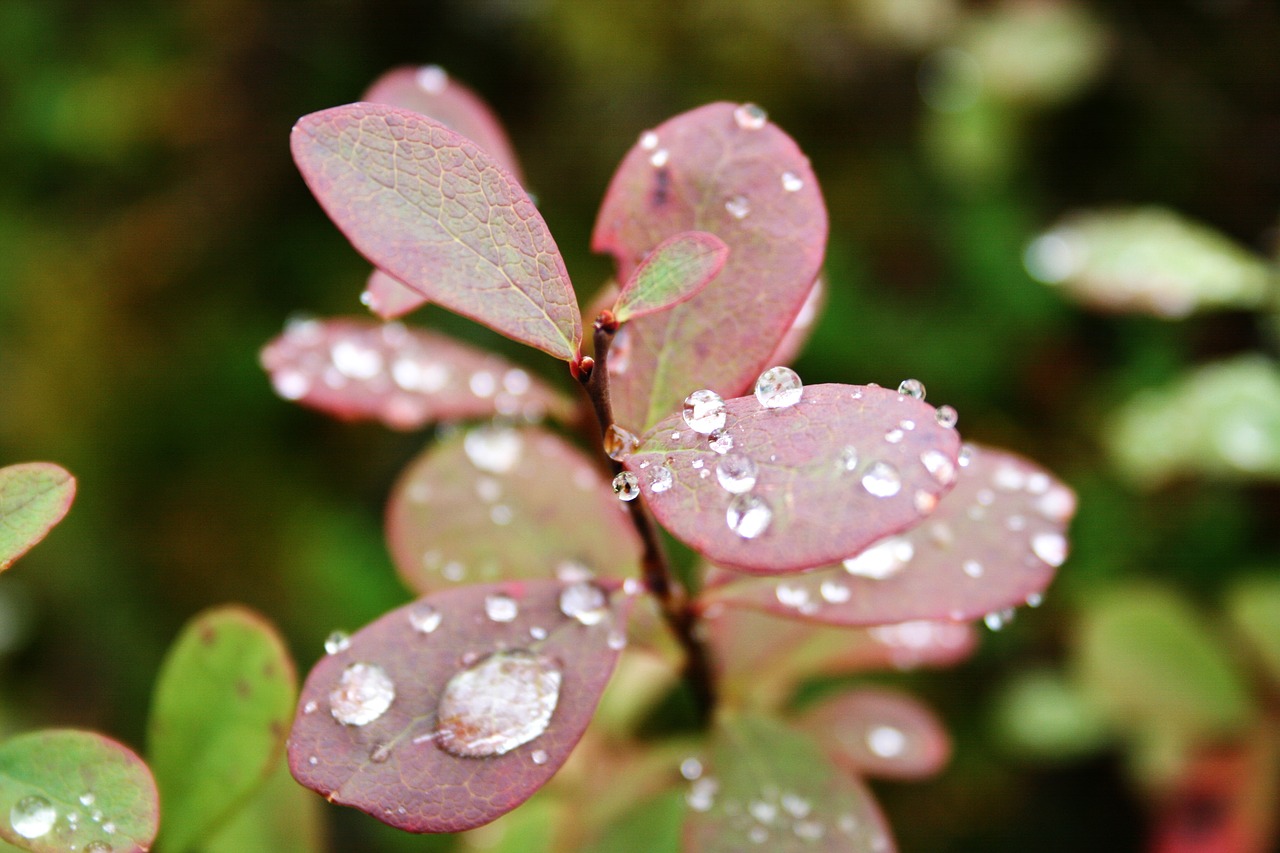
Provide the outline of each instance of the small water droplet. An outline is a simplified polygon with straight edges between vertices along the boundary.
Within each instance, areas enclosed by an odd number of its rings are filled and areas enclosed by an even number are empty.
[[[840,604],[848,602],[851,597],[851,591],[849,587],[834,580],[826,580],[821,583],[819,591],[824,601],[831,604]]]
[[[545,765],[549,759],[548,753],[544,750],[538,749],[540,750],[534,750],[530,755],[530,760],[536,765]]]
[[[324,647],[327,654],[332,655],[340,653],[350,648],[351,643],[349,635],[342,631],[333,631],[326,639],[324,643]]]
[[[375,763],[385,763],[389,758],[393,749],[392,745],[388,743],[383,743],[375,746],[370,752],[370,760]]]
[[[1040,593],[1029,593],[1025,600],[1026,605],[1032,608],[1036,608],[1041,606],[1043,602],[1043,595]]]
[[[902,381],[898,387],[898,393],[919,400],[924,400],[926,396],[926,389],[923,383],[915,379],[907,379]]]
[[[311,381],[308,376],[300,371],[290,369],[276,372],[272,375],[272,384],[277,395],[286,400],[298,400],[306,396],[311,391]]]
[[[780,604],[785,607],[797,609],[806,607],[810,602],[810,593],[805,587],[784,582],[780,582],[775,588],[775,596]]]
[[[517,602],[512,596],[502,593],[493,593],[485,597],[484,606],[486,615],[491,621],[504,623],[513,621],[519,614],[519,606]]]
[[[655,150],[650,156],[649,161],[654,168],[663,168],[669,161],[670,155],[668,149],[663,148]]]
[[[913,502],[916,509],[921,515],[926,515],[932,513],[936,508],[938,501],[937,496],[929,492],[922,490],[917,490],[913,498]]]
[[[589,581],[583,581],[570,584],[563,588],[559,597],[559,608],[565,616],[576,620],[583,625],[596,625],[608,616],[608,598],[606,592],[599,586]]]
[[[416,83],[422,90],[430,94],[441,94],[448,84],[448,74],[442,67],[433,64],[420,67],[415,76]]]
[[[616,495],[623,501],[632,501],[638,497],[640,493],[637,477],[632,472],[624,471],[615,476],[612,482],[612,488]]]
[[[763,498],[749,493],[736,495],[730,502],[726,512],[726,521],[732,532],[745,539],[755,539],[766,531],[772,519],[772,510]]]
[[[762,844],[768,840],[768,832],[765,827],[758,825],[753,825],[748,832],[748,839],[755,844]]]
[[[776,366],[763,371],[758,378],[754,389],[754,393],[760,405],[767,408],[784,408],[793,406],[800,402],[803,392],[803,383],[794,370],[784,366]]]
[[[914,556],[914,547],[910,541],[902,537],[893,536],[881,540],[858,554],[844,560],[842,564],[846,572],[852,575],[880,580],[894,576],[904,568]]]
[[[720,395],[708,389],[701,389],[693,392],[685,398],[682,413],[683,421],[694,431],[701,434],[709,434],[723,427],[726,421],[725,404]]]
[[[423,602],[412,607],[408,613],[409,622],[415,632],[422,634],[429,634],[434,632],[441,624],[443,616],[442,612],[429,603]]]
[[[936,449],[930,449],[921,453],[920,458],[921,463],[940,485],[948,486],[955,482],[956,476],[955,466],[946,454]]]
[[[734,110],[734,121],[740,128],[748,130],[758,130],[764,127],[768,119],[767,112],[757,104],[747,102],[740,105]]]
[[[91,842],[84,847],[84,853],[112,853],[113,847],[106,841],[96,840]],[[106,830],[105,824],[103,829]]]
[[[1036,556],[1049,565],[1055,567],[1061,566],[1067,555],[1067,543],[1064,537],[1058,533],[1042,533],[1032,537],[1032,549]]]
[[[32,795],[21,798],[11,809],[10,823],[14,831],[23,838],[32,839],[43,837],[53,828],[58,816],[57,811],[48,799],[38,795]]]
[[[608,633],[606,640],[606,644],[611,650],[618,651],[622,651],[627,646],[627,637],[625,632],[621,629],[615,628]]]
[[[347,666],[340,677],[339,684],[329,695],[331,715],[342,725],[362,726],[377,720],[390,707],[395,697],[395,685],[381,666],[360,662]]]
[[[721,487],[732,494],[742,494],[751,490],[756,484],[758,473],[757,464],[749,457],[740,453],[730,453],[721,458],[716,467],[716,476]]]
[[[734,440],[731,434],[725,428],[721,428],[712,431],[708,436],[710,449],[719,454],[724,454],[730,451],[734,445]]]
[[[438,723],[436,743],[445,751],[460,757],[484,757],[503,754],[536,738],[546,731],[558,701],[562,677],[560,671],[547,661],[525,649],[494,653],[454,675],[444,687],[437,710]]]
[[[674,474],[667,465],[663,464],[655,467],[648,473],[648,479],[650,491],[654,493],[662,493],[670,490],[674,482]]]
[[[317,766],[319,762],[318,756],[313,755],[308,758],[308,764],[311,766]]]
[[[894,444],[900,443],[904,437],[904,431],[896,428],[889,431],[885,434],[885,440],[887,443]]]
[[[887,462],[877,461],[868,467],[861,480],[862,487],[874,497],[892,497],[900,492],[901,484],[901,478],[897,469]]]
[[[751,213],[751,207],[749,199],[745,196],[740,194],[732,197],[726,201],[724,206],[726,211],[734,218],[740,220],[744,219]]]
[[[619,461],[633,452],[639,444],[638,438],[632,433],[616,424],[611,424],[605,432],[603,446],[606,453],[612,460]]]
[[[784,810],[794,818],[799,819],[804,819],[810,814],[812,807],[811,803],[802,797],[792,793],[787,793],[782,795],[780,802]]]
[[[938,424],[945,428],[954,428],[958,422],[958,413],[956,409],[949,405],[942,405],[937,408],[935,412],[935,419]]]
[[[975,451],[971,444],[965,444],[961,446],[958,456],[958,463],[961,468],[965,468],[969,466],[973,459]]]
[[[680,768],[680,772],[683,778],[687,780],[692,781],[699,779],[703,773],[703,766],[700,760],[695,757],[688,757],[681,762]]]
[[[478,371],[469,378],[468,386],[473,395],[479,398],[486,399],[491,397],[496,393],[497,387],[497,379],[490,371]]]
[[[886,725],[877,725],[868,730],[866,737],[866,743],[871,752],[879,757],[889,759],[901,756],[907,747],[907,736],[898,728]]]
[[[556,566],[555,573],[556,578],[564,583],[575,583],[592,580],[595,575],[588,566],[577,560],[567,559],[562,561]]]
[[[84,807],[92,806],[96,798],[94,794],[90,792],[86,792],[78,797],[78,800]],[[70,814],[67,818],[71,819]],[[75,819],[78,820],[78,815]]]
[[[984,569],[982,565],[979,561],[970,559],[963,561],[962,568],[965,574],[973,578],[980,578],[984,573]]]
[[[1000,610],[987,613],[984,617],[984,623],[989,630],[994,631],[998,631],[1011,622],[1014,617],[1014,610],[1010,608]]]
[[[1006,491],[1020,491],[1026,485],[1026,477],[1023,471],[1010,464],[1005,464],[998,467],[993,476],[992,481],[997,488]]]
[[[659,143],[659,135],[655,132],[650,130],[642,133],[639,140],[639,144],[642,149],[650,151],[656,149]]]
[[[350,340],[336,342],[331,348],[330,354],[333,363],[340,373],[353,379],[368,380],[379,374],[383,368],[383,358],[377,350]]]
[[[1073,494],[1069,489],[1059,486],[1054,486],[1035,501],[1035,508],[1045,518],[1056,523],[1065,522],[1075,512],[1076,500]]]
[[[686,796],[686,801],[690,808],[699,812],[706,812],[714,806],[715,797],[719,790],[719,782],[713,777],[702,777],[693,781]]]
[[[523,448],[523,439],[515,429],[495,426],[476,427],[469,431],[464,438],[464,450],[468,458],[476,468],[493,473],[508,473],[520,460]]]
[[[787,192],[795,192],[803,188],[804,184],[803,180],[792,172],[788,171],[782,173],[781,178],[782,188]]]

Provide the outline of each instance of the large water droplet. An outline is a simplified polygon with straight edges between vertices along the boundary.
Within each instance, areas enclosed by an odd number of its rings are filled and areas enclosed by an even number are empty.
[[[926,389],[923,383],[915,379],[907,379],[902,381],[898,387],[898,393],[919,400],[924,400],[926,395]]]
[[[721,458],[716,467],[716,473],[717,479],[722,488],[733,494],[742,494],[751,490],[756,484],[758,473],[757,464],[749,457],[740,453],[730,453]]]
[[[511,622],[518,616],[519,610],[518,602],[512,596],[502,593],[493,593],[485,597],[484,606],[486,617],[495,622]]]
[[[11,809],[10,822],[13,829],[20,837],[31,839],[43,837],[53,828],[58,816],[57,811],[48,799],[38,795],[32,795],[21,798]]]
[[[712,431],[708,436],[710,449],[719,454],[724,454],[730,451],[734,445],[734,440],[732,435],[724,428],[720,428]]]
[[[331,655],[340,653],[350,648],[351,643],[349,635],[342,631],[333,631],[326,639],[324,643],[324,647],[327,654]]]
[[[459,757],[483,757],[501,755],[536,738],[546,731],[558,701],[562,677],[559,670],[538,655],[525,650],[498,652],[455,674],[445,686],[437,710],[438,725],[436,742],[441,749]]]
[[[494,473],[507,473],[520,461],[523,447],[523,439],[517,431],[509,427],[486,426],[469,430],[464,439],[464,451],[474,466],[480,469]]]
[[[632,433],[616,424],[611,424],[605,432],[603,447],[606,453],[611,459],[618,461],[631,454],[639,444],[638,438]]]
[[[672,471],[666,464],[662,464],[650,469],[648,477],[650,492],[657,493],[661,493],[670,490],[674,482],[674,476]]]
[[[751,213],[751,207],[749,199],[745,196],[740,194],[732,197],[726,201],[724,206],[726,211],[734,218],[740,220],[744,219]]]
[[[684,399],[682,414],[684,422],[694,431],[701,434],[708,434],[723,427],[726,421],[726,414],[724,402],[720,395],[708,389],[696,390]]]
[[[431,634],[441,625],[443,613],[431,604],[423,602],[414,606],[409,610],[408,617],[413,630],[421,634]]]
[[[843,567],[849,574],[879,580],[888,578],[898,573],[914,557],[914,548],[911,542],[904,538],[895,536],[881,540],[858,554],[844,560]]]
[[[891,497],[897,494],[901,487],[901,478],[897,469],[891,464],[881,461],[877,461],[868,467],[861,480],[864,489],[874,497]]]
[[[606,592],[599,586],[588,581],[569,584],[561,592],[559,599],[559,608],[565,616],[575,619],[583,625],[596,625],[608,616],[608,598]]]
[[[803,383],[794,370],[784,366],[776,366],[763,371],[758,378],[755,386],[754,393],[759,403],[766,408],[783,408],[796,405],[801,399],[803,392]]]
[[[329,695],[331,715],[342,725],[362,726],[377,720],[391,705],[395,697],[395,686],[383,668],[375,664],[353,663],[344,669],[337,687]]]
[[[1055,567],[1061,566],[1067,555],[1067,542],[1061,534],[1055,533],[1041,533],[1032,538],[1032,549],[1036,556],[1049,565]]]
[[[753,103],[743,103],[734,110],[734,122],[741,128],[748,130],[757,130],[763,128],[768,119],[767,112],[759,106]]]
[[[637,478],[632,472],[624,471],[615,476],[612,482],[612,487],[616,495],[623,501],[631,501],[638,497],[640,493],[640,489]]]
[[[772,519],[772,510],[763,498],[752,494],[738,494],[731,500],[726,511],[726,521],[732,532],[745,539],[755,539],[766,531]]]

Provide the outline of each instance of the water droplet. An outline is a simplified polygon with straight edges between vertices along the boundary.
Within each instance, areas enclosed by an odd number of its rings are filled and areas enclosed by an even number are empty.
[[[750,828],[748,832],[748,838],[752,843],[761,844],[768,840],[768,832],[763,826],[755,825]]]
[[[772,803],[760,800],[756,800],[749,803],[747,809],[751,816],[761,823],[768,824],[772,823],[777,817],[778,809],[776,805]]]
[[[754,393],[760,405],[769,408],[782,408],[794,406],[800,401],[803,393],[803,383],[794,370],[784,366],[774,366],[761,373],[755,385]]]
[[[1032,608],[1036,608],[1041,606],[1043,602],[1043,595],[1039,593],[1029,593],[1025,600],[1026,605]]]
[[[651,165],[655,168],[663,168],[669,161],[670,155],[668,149],[662,148],[654,151],[650,156],[649,160]]]
[[[826,580],[821,583],[819,591],[823,600],[831,604],[841,604],[850,600],[851,596],[851,592],[850,588],[834,580]]]
[[[683,778],[687,780],[692,781],[699,779],[702,775],[704,769],[700,760],[694,757],[688,757],[681,762],[680,768],[680,772]]]
[[[821,839],[825,833],[825,827],[819,821],[812,821],[804,820],[795,822],[793,826],[793,833],[799,838],[806,841],[816,841]]]
[[[21,838],[32,839],[43,837],[53,828],[58,816],[57,811],[48,799],[38,795],[32,795],[21,798],[11,809],[10,822],[13,829]]]
[[[812,807],[810,802],[802,797],[792,793],[787,793],[782,795],[780,802],[784,810],[794,818],[799,819],[805,818],[810,814]]]
[[[350,340],[343,340],[334,344],[331,349],[331,358],[335,367],[345,376],[356,379],[366,380],[378,375],[383,370],[383,358],[377,350]]]
[[[632,433],[616,424],[611,424],[605,432],[603,446],[606,453],[611,459],[618,461],[631,454],[639,444],[638,438]]]
[[[726,421],[726,414],[724,402],[720,395],[708,389],[696,390],[685,398],[682,413],[683,421],[694,431],[701,434],[709,434],[723,427]]]
[[[720,459],[715,469],[718,482],[722,488],[733,494],[742,494],[751,490],[756,484],[758,472],[756,463],[748,456],[738,453],[730,453]]]
[[[726,521],[730,529],[739,536],[745,539],[754,539],[764,533],[772,520],[772,510],[762,497],[751,494],[741,494],[735,496],[730,502],[726,512]]]
[[[846,572],[852,575],[881,580],[891,577],[899,572],[914,557],[914,547],[910,541],[902,537],[894,536],[879,541],[858,554],[844,560],[842,564]]]
[[[973,459],[975,451],[972,445],[965,444],[961,446],[957,461],[962,469],[969,466]]]
[[[877,756],[888,759],[901,756],[906,749],[907,741],[905,734],[898,728],[886,725],[877,725],[868,730],[866,737],[866,743],[871,752]]]
[[[992,631],[998,631],[1011,622],[1014,617],[1014,611],[1011,607],[998,611],[994,611],[989,613],[984,616],[984,622],[987,628]]]
[[[891,464],[881,461],[877,461],[868,467],[861,480],[862,486],[871,495],[877,497],[891,497],[897,494],[901,487],[901,480],[898,470]]]
[[[924,400],[926,396],[926,389],[923,383],[915,379],[907,379],[902,381],[898,387],[898,393],[919,400]]]
[[[719,790],[719,782],[713,777],[702,777],[693,781],[686,796],[686,801],[690,808],[699,812],[706,812],[714,806],[715,797]]]
[[[784,607],[800,609],[810,604],[810,593],[805,587],[784,582],[778,584],[775,588],[775,595],[779,603]]]
[[[596,625],[608,616],[608,598],[606,593],[600,586],[588,581],[569,584],[561,592],[559,599],[559,608],[565,616],[575,619],[583,625]]]
[[[734,445],[734,440],[732,436],[726,429],[721,428],[712,431],[708,436],[710,449],[719,454],[724,454],[731,450]]]
[[[319,762],[318,756],[313,755],[308,758],[308,764],[311,766],[317,766]]]
[[[955,466],[946,454],[936,449],[930,449],[921,453],[920,458],[921,463],[940,485],[947,486],[955,482],[956,476]]]
[[[643,132],[638,143],[643,150],[651,151],[657,148],[659,142],[659,138],[656,132],[650,130]]]
[[[616,495],[623,501],[631,501],[640,495],[640,490],[636,476],[632,472],[624,471],[615,476],[612,482],[612,488]]]
[[[375,664],[353,663],[344,669],[337,687],[329,695],[331,715],[342,725],[362,726],[377,720],[391,705],[395,697],[395,686],[383,668]]]
[[[441,624],[443,616],[442,612],[430,604],[423,602],[412,607],[408,614],[409,622],[415,632],[422,634],[429,634],[434,632]]]
[[[318,703],[313,700],[305,703],[303,707],[303,713],[308,715],[314,713],[318,708]]]
[[[795,192],[803,188],[804,184],[803,180],[792,172],[788,171],[781,174],[781,182],[783,189],[787,192]]]
[[[284,400],[298,400],[306,396],[311,391],[311,382],[307,375],[298,370],[282,370],[273,374],[271,379],[275,392]]]
[[[1036,556],[1049,565],[1055,567],[1061,566],[1067,555],[1067,543],[1064,537],[1058,533],[1042,533],[1032,537],[1032,549]]]
[[[468,384],[469,388],[474,396],[485,399],[493,396],[497,389],[497,379],[493,374],[487,371],[478,371],[470,376]]]
[[[109,843],[100,840],[96,840],[84,846],[84,853],[112,853],[113,849]],[[104,832],[107,827],[104,824]]]
[[[734,120],[740,128],[748,130],[757,130],[763,128],[768,119],[767,112],[759,106],[753,103],[743,103],[734,110]]]
[[[1065,522],[1075,512],[1076,500],[1072,492],[1064,487],[1056,486],[1051,488],[1035,501],[1035,508],[1045,518],[1056,523]]]
[[[447,752],[460,757],[483,757],[503,754],[536,738],[546,731],[558,701],[562,677],[560,671],[540,657],[526,650],[496,652],[454,675],[444,688],[437,710],[437,744]]]
[[[648,478],[650,491],[654,493],[661,493],[670,490],[674,482],[674,475],[670,468],[664,464],[653,468],[649,473]]]
[[[94,794],[90,792],[86,792],[78,797],[78,801],[85,807],[91,806],[94,803],[96,798]],[[67,817],[71,820],[70,816]]]
[[[913,503],[917,511],[922,515],[926,515],[932,513],[936,508],[938,501],[937,496],[929,492],[922,490],[917,490],[913,498]]]
[[[536,765],[545,765],[549,759],[548,753],[544,750],[538,749],[540,750],[534,750],[530,755],[530,760]]]
[[[615,628],[609,632],[606,641],[607,646],[614,651],[622,651],[627,646],[627,638],[626,634],[623,630]]]
[[[629,368],[633,348],[631,334],[627,325],[623,325],[616,334],[609,352],[608,363],[608,372],[610,376],[619,376],[625,374]]]
[[[494,426],[486,426],[471,429],[464,438],[464,450],[471,463],[479,469],[493,473],[507,473],[520,461],[523,447],[523,439],[517,431],[511,428]]]
[[[370,760],[375,763],[385,763],[389,758],[393,749],[392,745],[388,743],[383,743],[375,746],[370,752]]]
[[[516,600],[509,595],[502,593],[493,593],[485,597],[484,606],[486,615],[491,621],[504,623],[513,621],[519,614],[519,606]]]
[[[896,428],[889,431],[885,434],[885,440],[887,443],[894,444],[900,443],[904,437],[904,431]]]
[[[416,83],[421,89],[430,94],[441,94],[448,84],[448,73],[438,65],[427,65],[419,68],[415,76]]]
[[[751,207],[749,199],[743,195],[735,195],[726,201],[724,206],[726,211],[734,218],[740,220],[744,219],[751,213]]]
[[[938,424],[945,428],[954,428],[958,422],[958,413],[956,409],[949,405],[942,405],[937,408],[935,412],[935,419]]]
[[[562,561],[556,566],[555,573],[557,579],[564,583],[574,583],[591,580],[595,575],[588,566],[577,560],[567,559]]]
[[[324,643],[324,647],[327,654],[331,655],[340,653],[350,648],[351,642],[348,634],[342,631],[333,631],[326,639]]]
[[[993,476],[993,482],[996,487],[1004,491],[1020,491],[1026,485],[1026,477],[1023,471],[1009,464],[1005,464],[998,467]]]
[[[962,568],[965,574],[973,578],[980,578],[984,573],[984,569],[981,563],[971,559],[963,561]]]

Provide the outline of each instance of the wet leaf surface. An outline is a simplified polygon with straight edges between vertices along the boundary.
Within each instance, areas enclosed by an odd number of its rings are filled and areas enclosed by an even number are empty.
[[[543,382],[504,359],[460,343],[438,333],[365,320],[341,319],[294,321],[262,351],[261,362],[279,396],[346,419],[376,419],[395,429],[416,429],[432,422],[498,415],[536,419],[548,414],[564,417],[573,405]]]
[[[63,518],[70,507],[75,495],[76,481],[67,471],[52,463],[35,462],[18,464],[0,468],[0,571],[6,569],[42,539]]]
[[[621,290],[613,310],[616,320],[621,323],[669,309],[692,298],[704,289],[722,270],[728,255],[728,247],[717,236],[704,232],[685,232],[666,239],[638,264]]]
[[[869,688],[843,693],[808,710],[797,725],[821,743],[835,762],[859,776],[904,779],[926,778],[942,770],[950,756],[950,740],[945,728],[932,711],[906,693],[887,689]]]
[[[620,281],[625,281],[647,252],[678,232],[697,230],[714,233],[730,247],[729,259],[717,279],[697,296],[675,309],[630,323],[624,332],[628,359],[611,358],[610,372],[615,418],[636,434],[676,409],[689,391],[707,387],[727,397],[744,393],[767,363],[799,312],[822,263],[827,233],[826,210],[808,160],[787,135],[753,111],[730,103],[714,103],[677,116],[642,136],[620,165],[610,185],[595,225],[592,248],[614,256]]]
[[[488,823],[523,802],[556,772],[585,731],[619,654],[630,598],[613,591],[604,611],[585,621],[565,615],[560,606],[566,584],[546,580],[481,585],[445,590],[390,612],[351,636],[348,647],[319,661],[305,682],[289,745],[290,766],[297,780],[334,801],[360,809],[393,826],[413,832],[457,832]],[[490,752],[480,758],[459,755],[469,749]]]
[[[226,607],[204,612],[188,623],[168,652],[157,679],[148,730],[149,755],[165,807],[162,843],[174,853],[191,849],[230,816],[265,779],[282,754],[296,690],[295,668],[278,634],[265,619],[242,607]]]
[[[387,541],[397,568],[408,587],[422,594],[460,583],[488,582],[502,578],[569,579],[589,573],[612,579],[637,575],[641,547],[635,529],[602,473],[583,453],[558,436],[540,429],[492,425],[475,427],[434,444],[410,464],[394,487],[387,510]]]
[[[968,464],[958,467],[956,487],[942,498],[934,512],[916,527],[883,540],[840,564],[784,579],[745,578],[728,573],[715,573],[711,582],[725,584],[705,593],[706,599],[748,606],[833,624],[870,625],[919,619],[968,620],[1029,602],[1036,603],[1067,555],[1066,526],[1075,511],[1075,494],[1042,468],[1018,456],[999,450],[969,445]]]
[[[159,821],[158,797],[150,772],[138,756],[123,745],[95,733],[73,730],[43,730],[14,737],[0,744],[0,838],[34,853],[63,853],[73,844],[86,853],[97,850],[124,853],[149,850]]]
[[[444,126],[415,113],[383,105],[362,103],[333,108],[305,116],[296,123],[291,140],[294,159],[316,198],[355,247],[378,268],[414,288],[434,302],[562,360],[574,359],[581,341],[581,324],[575,297],[562,258],[540,214],[514,178],[475,143]]]
[[[688,428],[681,414],[670,415],[644,434],[637,451],[624,459],[624,466],[641,480],[644,497],[660,523],[678,538],[714,562],[755,574],[782,574],[831,563],[856,553],[876,540],[916,524],[953,482],[960,442],[955,430],[938,425],[933,406],[884,388],[833,384],[806,387],[799,403],[786,408],[764,408],[755,396],[725,400],[725,432],[732,438],[733,448],[722,455],[711,448],[707,437]],[[724,485],[726,465],[745,464],[754,471],[754,484],[744,490],[745,476],[732,477],[735,494]],[[653,489],[654,478],[663,466],[672,473],[672,486],[662,491]]]
[[[398,319],[428,304],[429,300],[421,294],[383,271],[375,269],[371,274],[361,295],[361,301],[375,316],[387,321]]]
[[[888,853],[895,848],[885,822],[869,792],[858,782],[832,765],[819,745],[808,736],[764,717],[744,715],[721,720],[713,735],[710,757],[701,776],[691,781],[686,799],[690,808],[684,831],[685,850],[712,853],[758,849],[774,851],[840,851],[844,853]]]

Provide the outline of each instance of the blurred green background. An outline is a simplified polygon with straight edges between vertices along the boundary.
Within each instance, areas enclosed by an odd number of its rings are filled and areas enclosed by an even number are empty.
[[[1106,450],[1111,413],[1142,389],[1164,385],[1192,366],[1238,353],[1276,352],[1270,324],[1255,313],[1227,310],[1181,322],[1091,313],[1029,277],[1022,256],[1030,239],[1072,209],[1119,204],[1160,204],[1210,224],[1257,253],[1274,257],[1280,198],[1280,6],[1270,0],[979,3],[954,0],[443,0],[436,2],[325,0],[112,0],[4,0],[0,9],[0,463],[57,460],[79,477],[80,495],[66,522],[0,581],[0,733],[53,724],[93,727],[140,746],[152,682],[165,647],[190,615],[217,602],[242,601],[277,621],[305,671],[334,627],[353,629],[406,598],[381,544],[381,505],[394,477],[424,440],[368,425],[342,425],[274,398],[256,355],[290,313],[355,314],[367,267],[320,212],[288,159],[287,132],[298,115],[352,100],[389,66],[435,62],[487,98],[506,124],[584,301],[610,270],[586,250],[595,208],[616,163],[642,130],[711,99],[754,100],[809,153],[830,207],[829,307],[798,369],[807,382],[926,382],[931,402],[956,405],[965,437],[1012,448],[1047,464],[1080,492],[1073,553],[1040,609],[1024,613],[963,667],[909,679],[951,726],[958,748],[951,768],[933,782],[877,787],[904,851],[1138,850],[1147,815],[1114,750],[1046,765],[1009,753],[990,717],[995,694],[1016,674],[1061,663],[1079,610],[1115,582],[1147,577],[1184,591],[1212,615],[1234,577],[1276,568],[1280,490],[1254,478],[1186,478],[1146,491],[1121,476]],[[330,808],[335,850],[440,850],[440,843],[385,832],[362,816]],[[429,311],[414,317],[488,344],[488,333]],[[559,365],[542,358],[531,368],[562,382]]]

